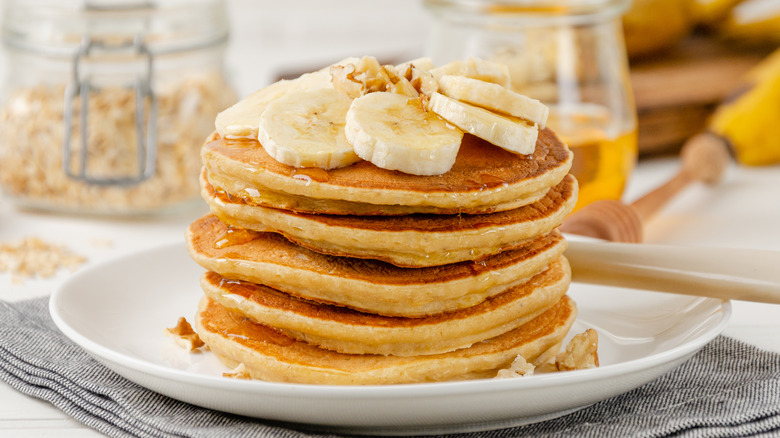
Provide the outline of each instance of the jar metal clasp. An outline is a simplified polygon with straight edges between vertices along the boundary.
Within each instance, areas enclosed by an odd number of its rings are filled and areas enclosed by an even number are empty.
[[[126,186],[137,184],[153,176],[156,171],[157,139],[157,100],[152,87],[153,55],[145,44],[141,35],[137,35],[133,40],[118,44],[108,44],[103,41],[93,39],[88,36],[83,36],[79,49],[73,58],[72,78],[65,91],[63,120],[64,126],[63,155],[62,163],[64,172],[68,177],[91,184]],[[87,165],[89,155],[88,134],[88,111],[90,90],[99,90],[99,86],[93,83],[89,75],[81,76],[81,63],[91,55],[94,50],[119,51],[126,51],[133,50],[133,55],[142,59],[143,70],[128,87],[134,89],[135,101],[134,117],[137,143],[137,171],[134,175],[120,176],[96,176],[88,174]],[[73,136],[73,120],[77,96],[79,100],[78,108],[80,140],[79,147],[73,147],[71,140]],[[76,159],[71,163],[74,155]]]

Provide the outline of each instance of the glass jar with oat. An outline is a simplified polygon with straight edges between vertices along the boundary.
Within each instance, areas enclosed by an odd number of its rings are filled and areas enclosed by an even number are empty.
[[[435,18],[426,51],[437,65],[456,59],[475,57],[502,62],[509,67],[511,86],[515,91],[541,100],[550,107],[549,126],[565,140],[574,153],[572,172],[580,182],[580,192],[576,209],[599,199],[619,199],[635,164],[637,153],[637,125],[621,23],[621,18],[631,0],[424,0],[425,5]]]
[[[236,95],[225,79],[223,60],[229,30],[224,3],[218,0],[137,1],[85,0],[5,0],[3,13],[4,79],[0,104],[0,188],[4,196],[20,207],[75,213],[121,215],[148,215],[172,211],[198,200],[201,144],[213,128],[215,114],[235,102]]]

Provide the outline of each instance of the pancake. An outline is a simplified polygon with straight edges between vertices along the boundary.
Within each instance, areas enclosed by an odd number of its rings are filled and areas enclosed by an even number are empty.
[[[222,196],[205,182],[202,192],[212,211],[220,220],[230,225],[253,230],[278,232],[298,244],[316,251],[333,255],[382,260],[403,267],[416,267],[433,266],[470,260],[479,260],[508,249],[518,248],[532,239],[549,232],[560,224],[576,203],[577,183],[573,176],[567,175],[559,184],[549,190],[545,197],[535,203],[512,210],[482,215],[431,215],[417,214],[401,216],[352,216],[304,214],[246,204],[238,200]]]
[[[362,161],[346,167],[329,170],[314,168],[297,168],[280,163],[268,155],[255,139],[225,139],[214,133],[202,148],[202,160],[209,173],[219,175],[223,184],[230,185],[235,192],[230,195],[240,198],[247,197],[246,188],[273,192],[318,200],[333,200],[382,206],[405,206],[410,208],[389,207],[384,213],[382,207],[364,212],[374,215],[383,214],[486,212],[518,206],[519,202],[533,203],[549,188],[559,183],[568,172],[572,162],[572,154],[566,145],[550,129],[541,129],[539,133],[535,152],[528,156],[511,153],[469,134],[464,135],[456,161],[451,170],[441,175],[421,176],[378,168],[368,161]],[[301,204],[291,209],[290,202],[267,200],[259,204],[320,214],[325,210]],[[327,212],[332,213],[341,207],[333,203]],[[353,209],[345,208],[344,214],[361,214]]]
[[[548,188],[527,194],[520,198],[498,204],[485,206],[447,208],[427,206],[382,205],[336,200],[309,198],[304,196],[287,194],[275,191],[256,185],[252,186],[242,181],[209,171],[204,167],[201,178],[214,187],[215,192],[238,199],[247,204],[286,210],[303,213],[368,216],[375,215],[401,215],[417,213],[432,214],[482,214],[509,210],[533,203],[542,198],[547,193]]]
[[[429,116],[425,95],[413,102],[402,97],[398,104],[416,113],[412,118],[387,110],[376,115],[393,134],[386,146],[376,147],[383,138],[365,132],[354,139],[341,122],[351,125],[362,108],[358,104],[332,119],[312,104],[316,99],[305,83],[302,87],[244,102],[217,124],[243,126],[262,116],[260,134],[234,139],[213,132],[202,147],[201,193],[212,211],[189,226],[186,239],[191,257],[206,270],[201,279],[203,294],[193,326],[210,351],[229,367],[243,366],[254,379],[315,384],[391,384],[493,377],[520,356],[536,366],[555,357],[576,316],[576,305],[566,294],[572,276],[563,253],[567,245],[557,228],[574,207],[579,185],[570,173],[573,154],[551,129],[512,125],[514,118],[487,122],[464,108],[459,112],[488,129],[502,125],[508,132],[520,128],[531,136],[518,145],[485,133],[490,141],[526,154],[513,153],[454,127],[441,125],[453,138],[428,151],[433,135],[419,115]],[[330,82],[344,100],[373,91],[377,78],[387,87],[401,86],[402,77],[364,57],[353,67],[362,69],[359,78],[340,66]],[[295,129],[278,138],[269,132],[290,125]],[[395,145],[401,124],[409,128],[401,144]],[[365,156],[378,164],[412,173],[388,170],[356,157]],[[300,99],[305,110],[284,109]],[[294,164],[339,168],[295,167],[279,162]]]
[[[566,292],[570,281],[570,268],[565,258],[561,257],[547,269],[524,282],[469,308],[417,318],[383,316],[292,297],[269,287],[235,280],[226,280],[214,272],[207,272],[202,278],[201,285],[206,295],[228,308],[264,324],[283,330],[288,336],[329,350],[354,354],[376,354],[406,356],[442,353],[465,347],[511,330],[529,321],[557,303]]]
[[[186,240],[191,257],[204,268],[227,278],[266,285],[293,295],[318,301],[346,306],[363,311],[386,315],[407,316],[421,316],[473,306],[485,299],[521,282],[542,271],[562,254],[567,243],[557,231],[540,236],[520,248],[490,256],[480,262],[467,262],[424,268],[400,268],[381,261],[330,256],[315,252],[293,244],[277,233],[252,231],[228,226],[210,214],[192,222],[187,231]]]
[[[469,347],[446,353],[416,356],[357,355],[334,352],[291,338],[279,330],[256,322],[228,309],[206,296],[201,300],[195,322],[196,329],[200,337],[229,368],[243,363],[253,378],[271,381],[319,384],[388,384],[451,380],[495,375],[496,370],[507,367],[519,354],[529,362],[538,366],[540,357],[547,358],[563,340],[576,317],[576,306],[565,296],[547,311],[520,327]]]

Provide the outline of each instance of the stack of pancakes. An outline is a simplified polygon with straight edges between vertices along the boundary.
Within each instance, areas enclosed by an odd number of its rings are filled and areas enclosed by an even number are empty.
[[[556,228],[575,205],[577,182],[568,174],[573,155],[551,130],[541,129],[533,155],[516,155],[466,133],[453,169],[439,176],[417,176],[379,168],[366,161],[334,170],[289,167],[271,158],[256,140],[223,138],[215,133],[203,146],[202,192],[212,211],[189,226],[187,237],[191,257],[207,270],[202,279],[203,296],[195,322],[198,335],[227,366],[244,365],[253,378],[274,381],[338,384],[386,384],[491,377],[521,354],[529,363],[540,364],[556,354],[576,315],[575,305],[566,295],[571,272],[563,253],[566,243]]]

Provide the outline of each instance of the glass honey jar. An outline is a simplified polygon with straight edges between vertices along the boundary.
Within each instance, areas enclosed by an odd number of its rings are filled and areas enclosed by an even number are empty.
[[[3,85],[0,97],[0,190],[3,196],[19,207],[63,213],[110,215],[155,215],[199,204],[200,146],[213,130],[216,113],[235,102],[236,96],[226,78],[223,63],[229,28],[225,3],[219,0],[144,1],[80,0],[5,0],[3,6]]]
[[[580,192],[576,209],[600,199],[619,199],[634,167],[637,155],[637,124],[621,22],[621,18],[631,0],[505,0],[501,1],[463,0],[425,0],[424,5],[432,13],[433,23],[425,53],[438,65],[457,59],[473,57],[501,62],[509,67],[512,90],[540,100],[550,107],[549,126],[567,143],[574,153],[574,162],[571,171],[579,180]]]

